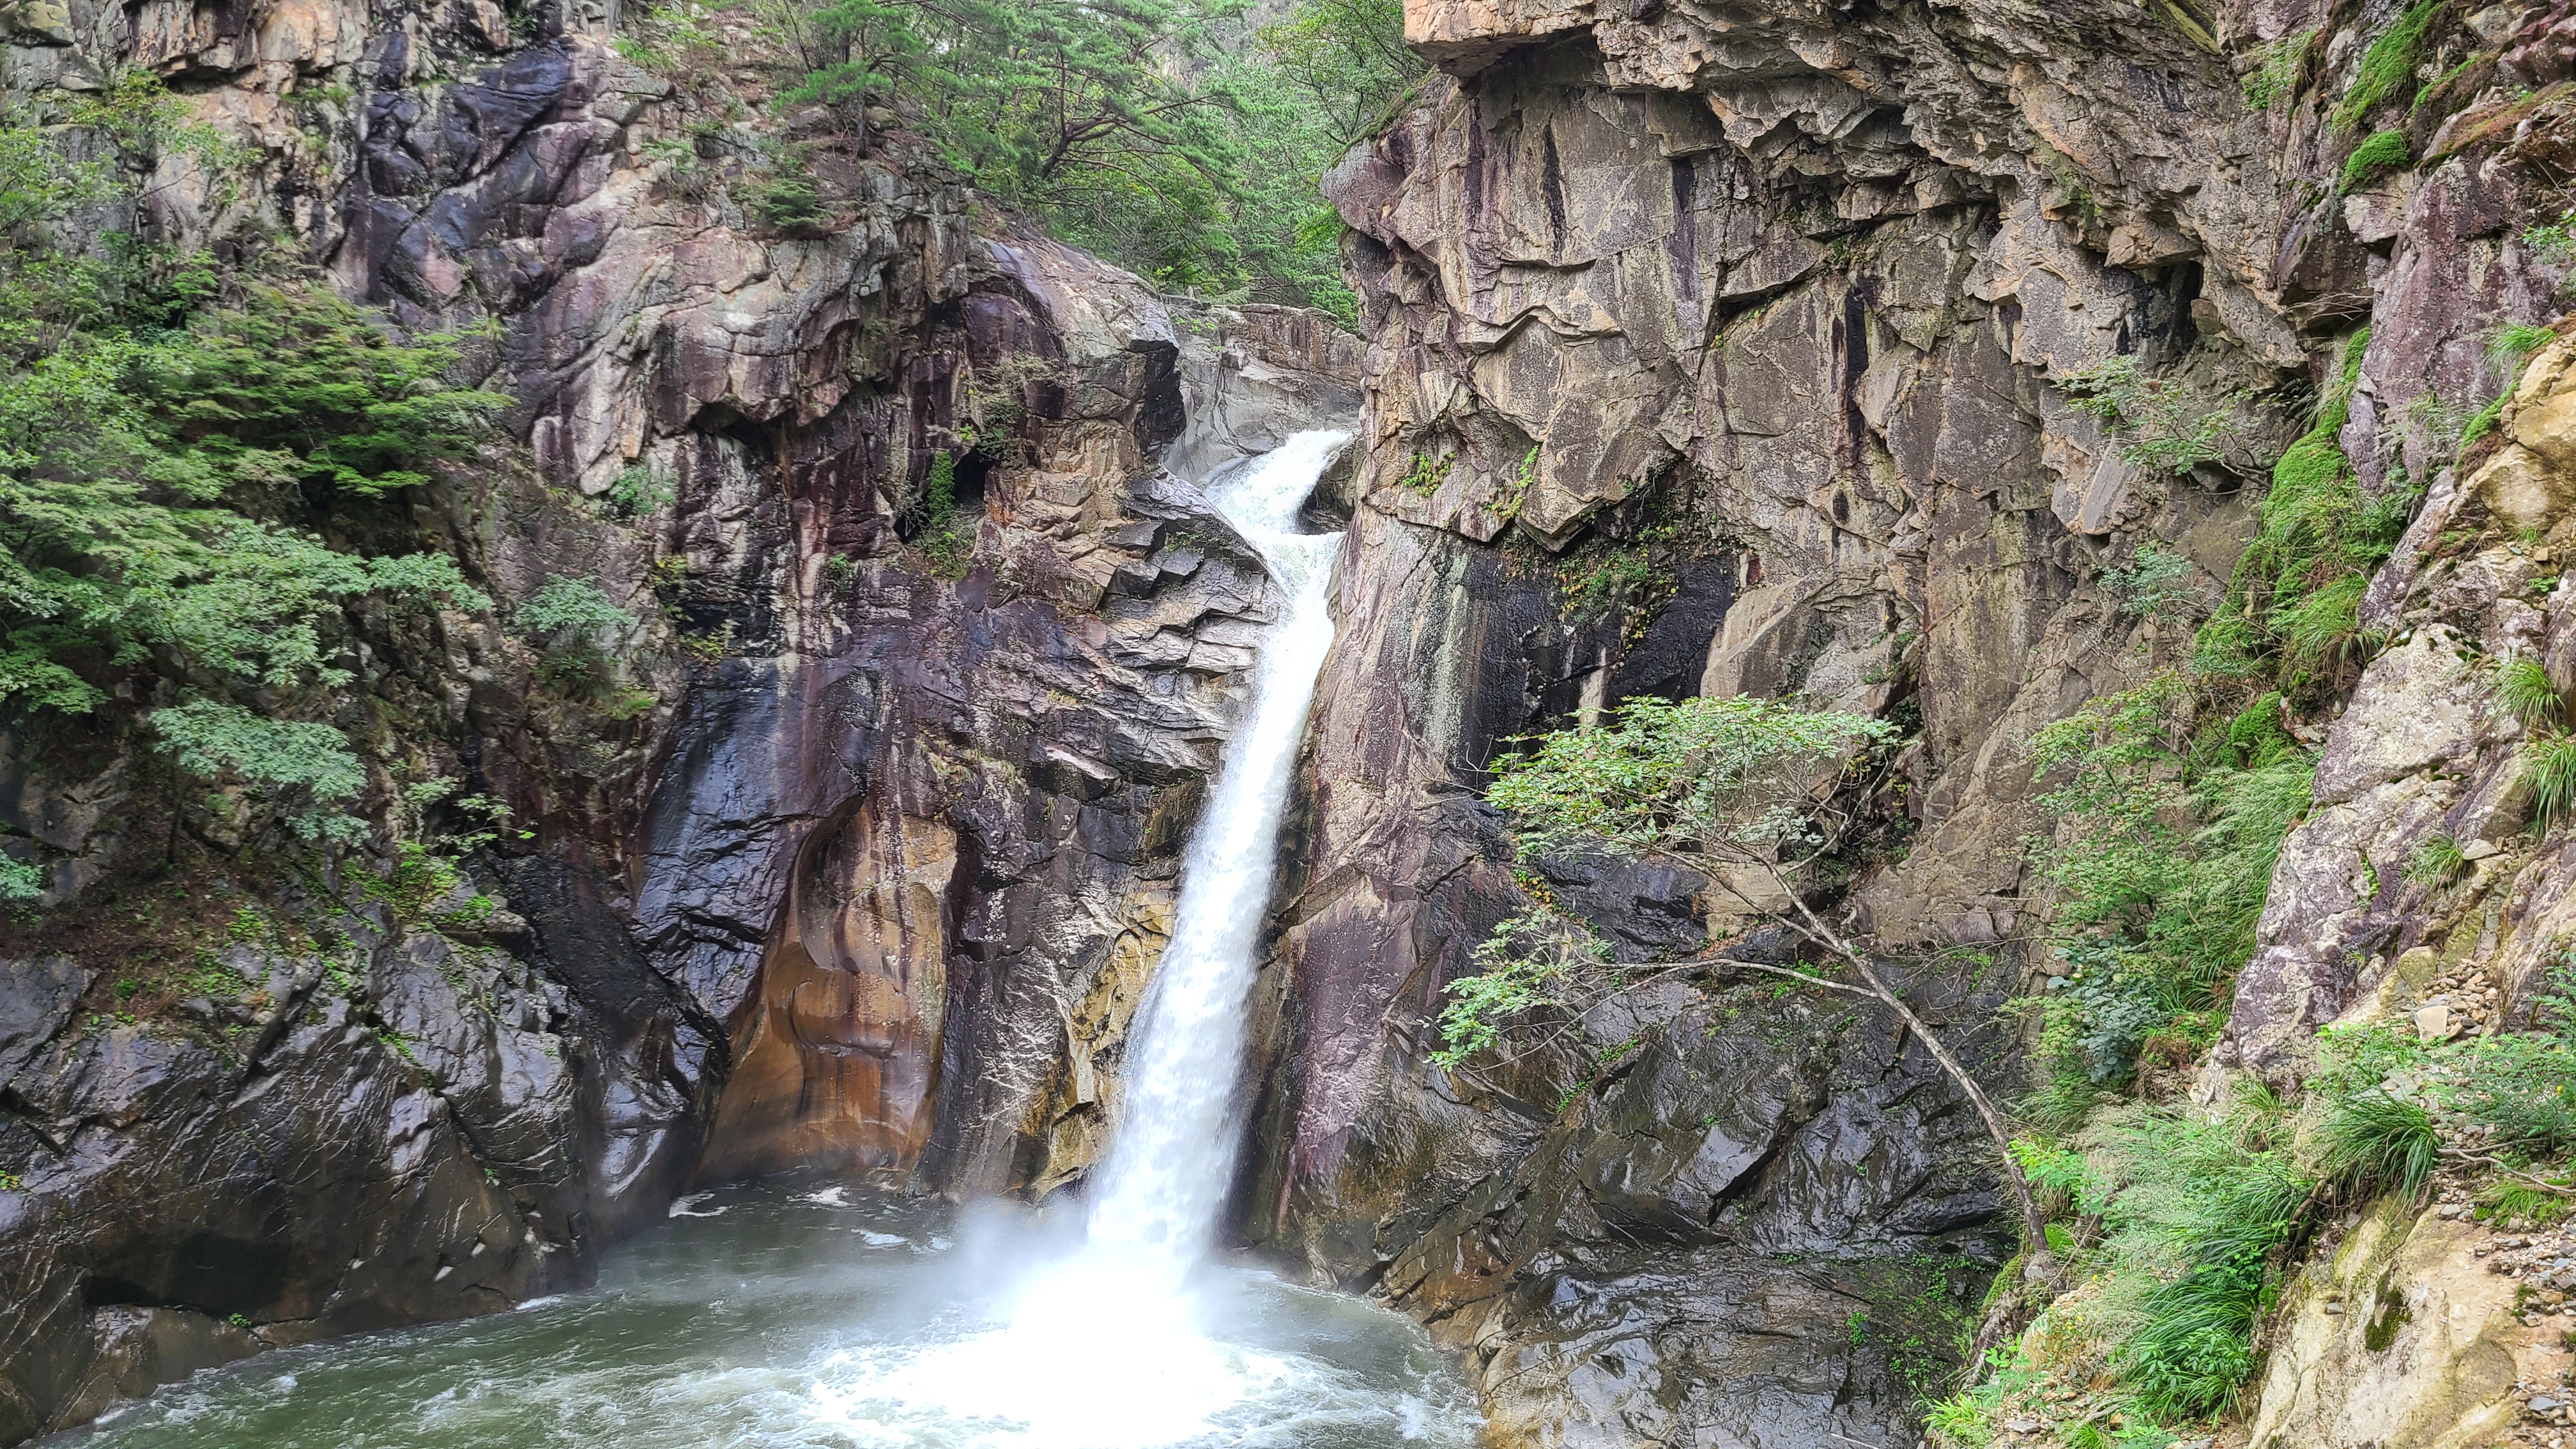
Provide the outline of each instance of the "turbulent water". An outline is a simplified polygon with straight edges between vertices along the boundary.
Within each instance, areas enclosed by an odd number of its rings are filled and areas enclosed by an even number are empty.
[[[922,1207],[857,1196],[847,1188],[745,1189],[684,1200],[664,1231],[612,1254],[599,1289],[484,1320],[277,1353],[163,1392],[87,1436],[126,1449],[154,1446],[491,1446],[903,1446],[907,1449],[1140,1449],[1164,1445],[1350,1449],[1416,1444],[1461,1449],[1475,1440],[1473,1403],[1416,1326],[1386,1311],[1209,1261],[1214,1229],[1238,1149],[1242,1023],[1275,861],[1278,828],[1317,675],[1333,638],[1325,595],[1337,536],[1296,533],[1296,514],[1346,433],[1305,432],[1247,466],[1215,491],[1217,506],[1262,553],[1280,590],[1279,613],[1265,635],[1243,726],[1229,746],[1183,868],[1174,931],[1133,1031],[1115,1142],[1073,1241],[1048,1241],[1024,1222],[957,1234]]]
[[[1221,1270],[1197,1281],[1200,1332],[1183,1355],[1153,1341],[1114,1344],[1134,1365],[1114,1395],[1075,1381],[1095,1345],[1110,1344],[1118,1303],[1071,1342],[1015,1339],[1012,1281],[1021,1227],[964,1231],[922,1207],[832,1188],[742,1188],[694,1197],[665,1227],[611,1253],[597,1288],[481,1319],[279,1351],[171,1388],[72,1438],[85,1449],[506,1449],[1117,1449],[1153,1445],[1358,1449],[1416,1444],[1461,1449],[1472,1443],[1471,1409],[1446,1364],[1410,1322],[1354,1299],[1298,1289],[1257,1274]]]

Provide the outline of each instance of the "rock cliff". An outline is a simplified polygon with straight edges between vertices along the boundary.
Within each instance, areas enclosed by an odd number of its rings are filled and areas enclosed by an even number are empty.
[[[1993,1258],[1973,1128],[1922,1055],[1865,1015],[1832,1021],[1748,987],[1656,994],[1585,1022],[1581,1041],[1490,1081],[1423,1064],[1441,989],[1523,890],[1475,793],[1503,741],[1641,693],[1757,692],[1920,721],[1885,808],[1889,846],[1843,896],[1847,922],[1884,946],[1970,967],[1920,987],[2001,1079],[2019,1043],[1983,1012],[2037,965],[2033,731],[2189,658],[2188,632],[2124,605],[2109,576],[2149,543],[2187,560],[2181,593],[2216,600],[2254,532],[2267,471],[2319,389],[2354,389],[2336,444],[2371,498],[2431,493],[2360,610],[2363,635],[2400,644],[2329,690],[2316,808],[2290,841],[2208,1090],[2239,1068],[2273,1069],[2431,934],[2494,968],[2505,1002],[2528,1001],[2559,876],[2526,858],[2512,737],[2443,627],[2566,669],[2550,587],[2563,508],[2548,458],[2554,370],[2523,383],[2509,449],[2469,481],[2461,423],[2503,384],[2489,346],[2501,324],[2551,319],[2570,253],[2555,242],[2568,51],[2563,7],[2415,8],[2397,82],[2380,75],[2396,10],[2377,5],[1626,5],[1410,0],[1407,39],[1440,69],[1409,110],[1328,178],[1369,338],[1364,460],[1307,804],[1266,1012],[1265,1148],[1243,1191],[1251,1228],[1343,1282],[1371,1284],[1474,1351],[1500,1442],[1538,1444],[1903,1442],[1905,1354],[1850,1325],[1895,1321]],[[1546,880],[1638,959],[1697,947],[1701,882],[1549,867]],[[2180,472],[2158,468],[2084,400],[2123,365],[2205,408],[2214,444]],[[2482,919],[2398,886],[2411,847],[2438,827],[2481,842]],[[2356,172],[2346,159],[2373,125],[2403,129],[2399,163]],[[1933,1269],[1902,1292],[1866,1276],[1895,1261]]]

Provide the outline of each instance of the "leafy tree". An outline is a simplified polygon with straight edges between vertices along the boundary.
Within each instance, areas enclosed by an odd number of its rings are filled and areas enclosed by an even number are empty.
[[[825,105],[866,145],[870,102],[892,103],[985,191],[1035,216],[1058,234],[1170,284],[1227,291],[1260,282],[1350,310],[1338,271],[1338,226],[1317,228],[1319,175],[1383,116],[1424,69],[1403,45],[1401,7],[1392,0],[1306,0],[1247,41],[1237,0],[761,0],[757,13],[801,74],[781,95],[786,106]],[[779,183],[766,182],[757,198],[774,204]]]
[[[277,721],[235,705],[200,699],[152,713],[148,721],[180,768],[209,779],[236,778],[262,796],[306,805],[287,819],[300,838],[351,842],[364,834],[364,823],[336,810],[358,796],[366,784],[366,772],[340,731],[326,724]]]
[[[1257,33],[1257,50],[1297,92],[1307,99],[1337,151],[1363,141],[1427,71],[1405,42],[1402,0],[1306,0]]]
[[[153,660],[206,680],[262,687],[345,684],[322,634],[326,615],[360,595],[479,608],[487,603],[445,554],[368,559],[332,548],[299,524],[316,503],[373,498],[423,481],[426,463],[467,454],[499,399],[440,381],[455,356],[446,341],[396,342],[365,314],[310,283],[218,275],[208,258],[164,256],[117,232],[86,235],[90,209],[118,195],[121,148],[195,144],[154,86],[126,78],[104,97],[76,100],[65,127],[24,108],[0,109],[0,301],[14,305],[0,335],[0,708],[87,712],[104,700],[95,673]]]
[[[1542,734],[1533,753],[1498,764],[1486,798],[1515,817],[1524,856],[1583,846],[1695,870],[1854,971],[1860,986],[1793,969],[1737,963],[1877,1000],[1907,1024],[1969,1100],[1994,1142],[2036,1263],[2054,1275],[2043,1216],[2012,1148],[2009,1126],[2000,1111],[1939,1037],[1888,983],[1877,964],[1812,909],[1795,886],[1798,873],[1843,834],[1832,803],[1848,767],[1866,750],[1893,740],[1895,729],[1883,721],[1743,697],[1629,701],[1610,725]],[[1732,883],[1746,871],[1767,879],[1777,893],[1757,902]],[[1454,1048],[1480,1021],[1470,1014],[1443,1023]],[[1534,1004],[1544,991],[1497,999],[1497,1010]],[[1540,971],[1566,970],[1562,953]]]

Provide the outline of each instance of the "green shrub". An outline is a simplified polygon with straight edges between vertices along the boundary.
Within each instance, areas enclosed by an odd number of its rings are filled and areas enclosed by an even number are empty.
[[[2348,156],[2338,186],[2340,192],[2348,193],[2360,189],[2383,171],[2407,166],[2413,158],[2405,133],[2397,130],[2384,130],[2374,133],[2358,145]]]
[[[49,873],[37,865],[10,857],[0,856],[0,901],[24,901],[39,898],[49,882]]]
[[[800,168],[752,179],[742,186],[744,206],[756,223],[779,231],[813,228],[832,219],[831,211],[823,202],[812,177]]]
[[[2500,421],[2502,413],[2509,399],[2509,394],[2495,398],[2475,413],[2463,425],[2458,436],[2458,448],[2464,451],[2491,433]]]
[[[519,605],[512,618],[515,627],[528,636],[559,644],[633,627],[636,622],[632,615],[614,603],[596,583],[571,576],[551,576],[541,588]]]
[[[2162,617],[2179,604],[2189,604],[2198,569],[2187,557],[2154,541],[2139,543],[2128,568],[2107,570],[2102,574],[2106,587],[2121,600],[2123,613],[2132,619]]]
[[[677,496],[676,478],[646,462],[638,462],[622,470],[606,492],[615,516],[626,520],[646,517],[673,503]]]
[[[355,840],[363,831],[363,822],[333,809],[355,799],[366,785],[367,773],[340,731],[326,724],[278,721],[234,705],[199,699],[151,713],[147,722],[162,739],[161,749],[192,774],[208,779],[237,778],[258,795],[305,807],[286,817],[288,825],[303,839]]]
[[[2032,737],[2033,764],[2044,772],[2063,772],[2064,782],[2039,798],[2040,809],[2059,823],[2054,835],[2025,842],[2034,864],[2057,889],[2050,925],[2053,947],[2069,967],[2070,988],[2044,1005],[2040,1079],[2023,1110],[2064,1130],[2102,1093],[2127,1078],[2148,1039],[2171,1032],[2194,1044],[2206,1043],[2224,1015],[2226,985],[2249,956],[2281,843],[2309,806],[2313,760],[2279,729],[2277,695],[2258,700],[2228,725],[2224,742],[2197,754],[2186,750],[2192,681],[2170,671],[2133,690],[2100,698]]]
[[[2576,1150],[2576,1044],[2563,1034],[2508,1033],[2477,1037],[2457,1045],[2447,1057],[2456,1071],[2436,1088],[2451,1108],[2491,1130],[2488,1147],[2525,1163],[2560,1161]]]
[[[2207,399],[2176,380],[2146,376],[2135,355],[2124,355],[2068,372],[2062,380],[2073,405],[2100,418],[2119,438],[2121,456],[2133,465],[2171,474],[2187,473],[2195,465],[2222,459],[2241,433],[2233,418],[2234,397]]]
[[[1508,1024],[1532,1012],[1565,1005],[1578,962],[1595,965],[1608,961],[1608,947],[1581,925],[1557,913],[1541,909],[1506,919],[1471,953],[1476,972],[1448,981],[1439,1025],[1442,1045],[1430,1058],[1445,1070],[1456,1070],[1474,1056],[1494,1049]]]

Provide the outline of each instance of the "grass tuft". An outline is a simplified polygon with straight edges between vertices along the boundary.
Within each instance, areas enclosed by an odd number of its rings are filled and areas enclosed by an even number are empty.
[[[2535,728],[2556,723],[2564,701],[2540,661],[2522,657],[2508,657],[2496,665],[2494,681],[2498,696],[2498,708],[2528,727]]]
[[[2319,1136],[2319,1160],[2326,1178],[2351,1201],[2387,1191],[2412,1198],[2430,1178],[2440,1143],[2429,1114],[2420,1106],[2375,1089],[2331,1100]]]
[[[2572,809],[2576,809],[2576,736],[2553,730],[2526,743],[2525,760],[2531,771],[2535,820],[2544,834]]]
[[[2426,889],[2437,889],[2456,881],[2466,871],[2467,861],[2461,846],[2449,834],[2438,834],[2420,842],[2410,854],[2405,874],[2408,880]]]
[[[2404,132],[2391,129],[2375,132],[2361,143],[2348,157],[2338,185],[2339,192],[2348,193],[2361,189],[2384,171],[2407,166],[2413,158]]]

